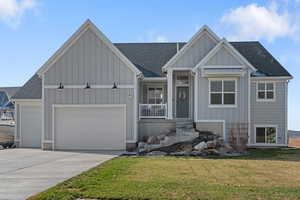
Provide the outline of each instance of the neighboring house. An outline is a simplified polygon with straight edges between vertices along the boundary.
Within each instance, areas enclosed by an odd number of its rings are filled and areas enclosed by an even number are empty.
[[[0,125],[2,119],[10,119],[14,117],[13,112],[14,114],[14,109],[15,109],[14,105],[11,100],[11,97],[16,94],[20,87],[0,87]]]
[[[249,136],[248,146],[287,146],[287,103],[288,81],[293,78],[259,42],[228,42],[214,34],[206,25],[202,28],[186,43],[112,43],[88,20],[72,36],[38,71],[17,93],[13,98],[16,104],[17,122],[15,141],[20,147],[36,147],[44,149],[60,150],[127,149],[134,148],[136,144],[143,136],[163,134],[168,132],[176,127],[176,123],[184,121],[190,121],[195,123],[198,130],[212,131],[227,140],[232,130],[237,126],[243,126]]]

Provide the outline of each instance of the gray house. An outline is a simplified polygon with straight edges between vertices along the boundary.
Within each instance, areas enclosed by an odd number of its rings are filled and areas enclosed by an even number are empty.
[[[206,26],[202,27],[187,43],[113,43],[102,34],[89,19],[70,38],[38,71],[17,93],[13,98],[16,105],[16,124],[15,141],[19,147],[33,147],[45,149],[62,150],[127,149],[134,147],[143,136],[164,134],[175,128],[177,123],[187,122],[195,123],[198,130],[212,131],[227,140],[235,127],[240,126],[248,134],[248,146],[287,146],[287,103],[288,81],[293,78],[259,42],[231,42],[221,39]]]

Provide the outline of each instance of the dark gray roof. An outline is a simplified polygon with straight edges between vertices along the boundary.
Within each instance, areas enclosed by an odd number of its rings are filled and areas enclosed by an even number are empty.
[[[40,77],[36,74],[32,76],[24,85],[12,98],[13,99],[41,99],[42,95],[42,81]]]
[[[242,54],[257,70],[258,68],[258,72],[263,74],[266,76],[291,76],[287,70],[265,49],[263,45],[256,41],[253,41],[249,42],[230,42],[230,44]]]
[[[178,44],[180,49],[187,43],[182,43],[116,43],[114,45],[142,72],[145,77],[158,77],[162,76],[162,67],[176,54],[177,50],[177,44]],[[265,76],[291,76],[277,60],[258,42],[254,41],[255,42],[230,42],[233,46],[235,48],[257,69],[259,73]],[[38,75],[34,75],[16,94],[13,98],[16,99],[41,99],[42,93],[42,82]]]
[[[177,50],[177,44],[179,45],[179,49],[183,47],[185,43],[113,43],[132,63],[136,65],[138,69],[144,73],[144,77],[158,77],[162,76],[162,67],[176,54]],[[143,72],[145,70],[148,72],[146,73]],[[139,68],[142,67],[142,69]]]
[[[8,96],[9,100],[14,94],[15,96],[16,92],[22,87],[0,87],[0,91],[5,92]]]

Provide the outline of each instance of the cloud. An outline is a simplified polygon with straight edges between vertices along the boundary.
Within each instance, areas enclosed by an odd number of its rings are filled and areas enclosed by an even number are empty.
[[[167,42],[169,41],[168,37],[167,37],[164,35],[160,34],[156,31],[147,31],[145,35],[145,36],[140,37],[137,39],[141,42]]]
[[[13,28],[17,28],[20,25],[21,19],[25,12],[26,11],[34,9],[36,6],[36,0],[0,0],[0,21],[1,21],[7,24]]]
[[[246,6],[239,7],[231,10],[227,13],[221,18],[221,22],[225,27],[231,40],[254,40],[265,39],[271,42],[276,38],[285,37],[290,37],[294,39],[298,39],[299,24],[297,24],[297,16],[290,15],[287,10],[280,12],[276,3],[272,2],[268,7],[260,6],[256,4],[250,4]]]

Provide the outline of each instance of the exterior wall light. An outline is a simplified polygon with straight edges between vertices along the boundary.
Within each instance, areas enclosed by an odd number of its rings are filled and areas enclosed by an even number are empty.
[[[56,88],[60,90],[64,89],[64,87],[62,83],[63,82],[60,82],[58,88]]]
[[[91,89],[91,87],[89,83],[90,82],[87,82],[85,88],[83,89]]]
[[[117,83],[115,82],[114,81],[112,89],[114,90],[117,89]]]

